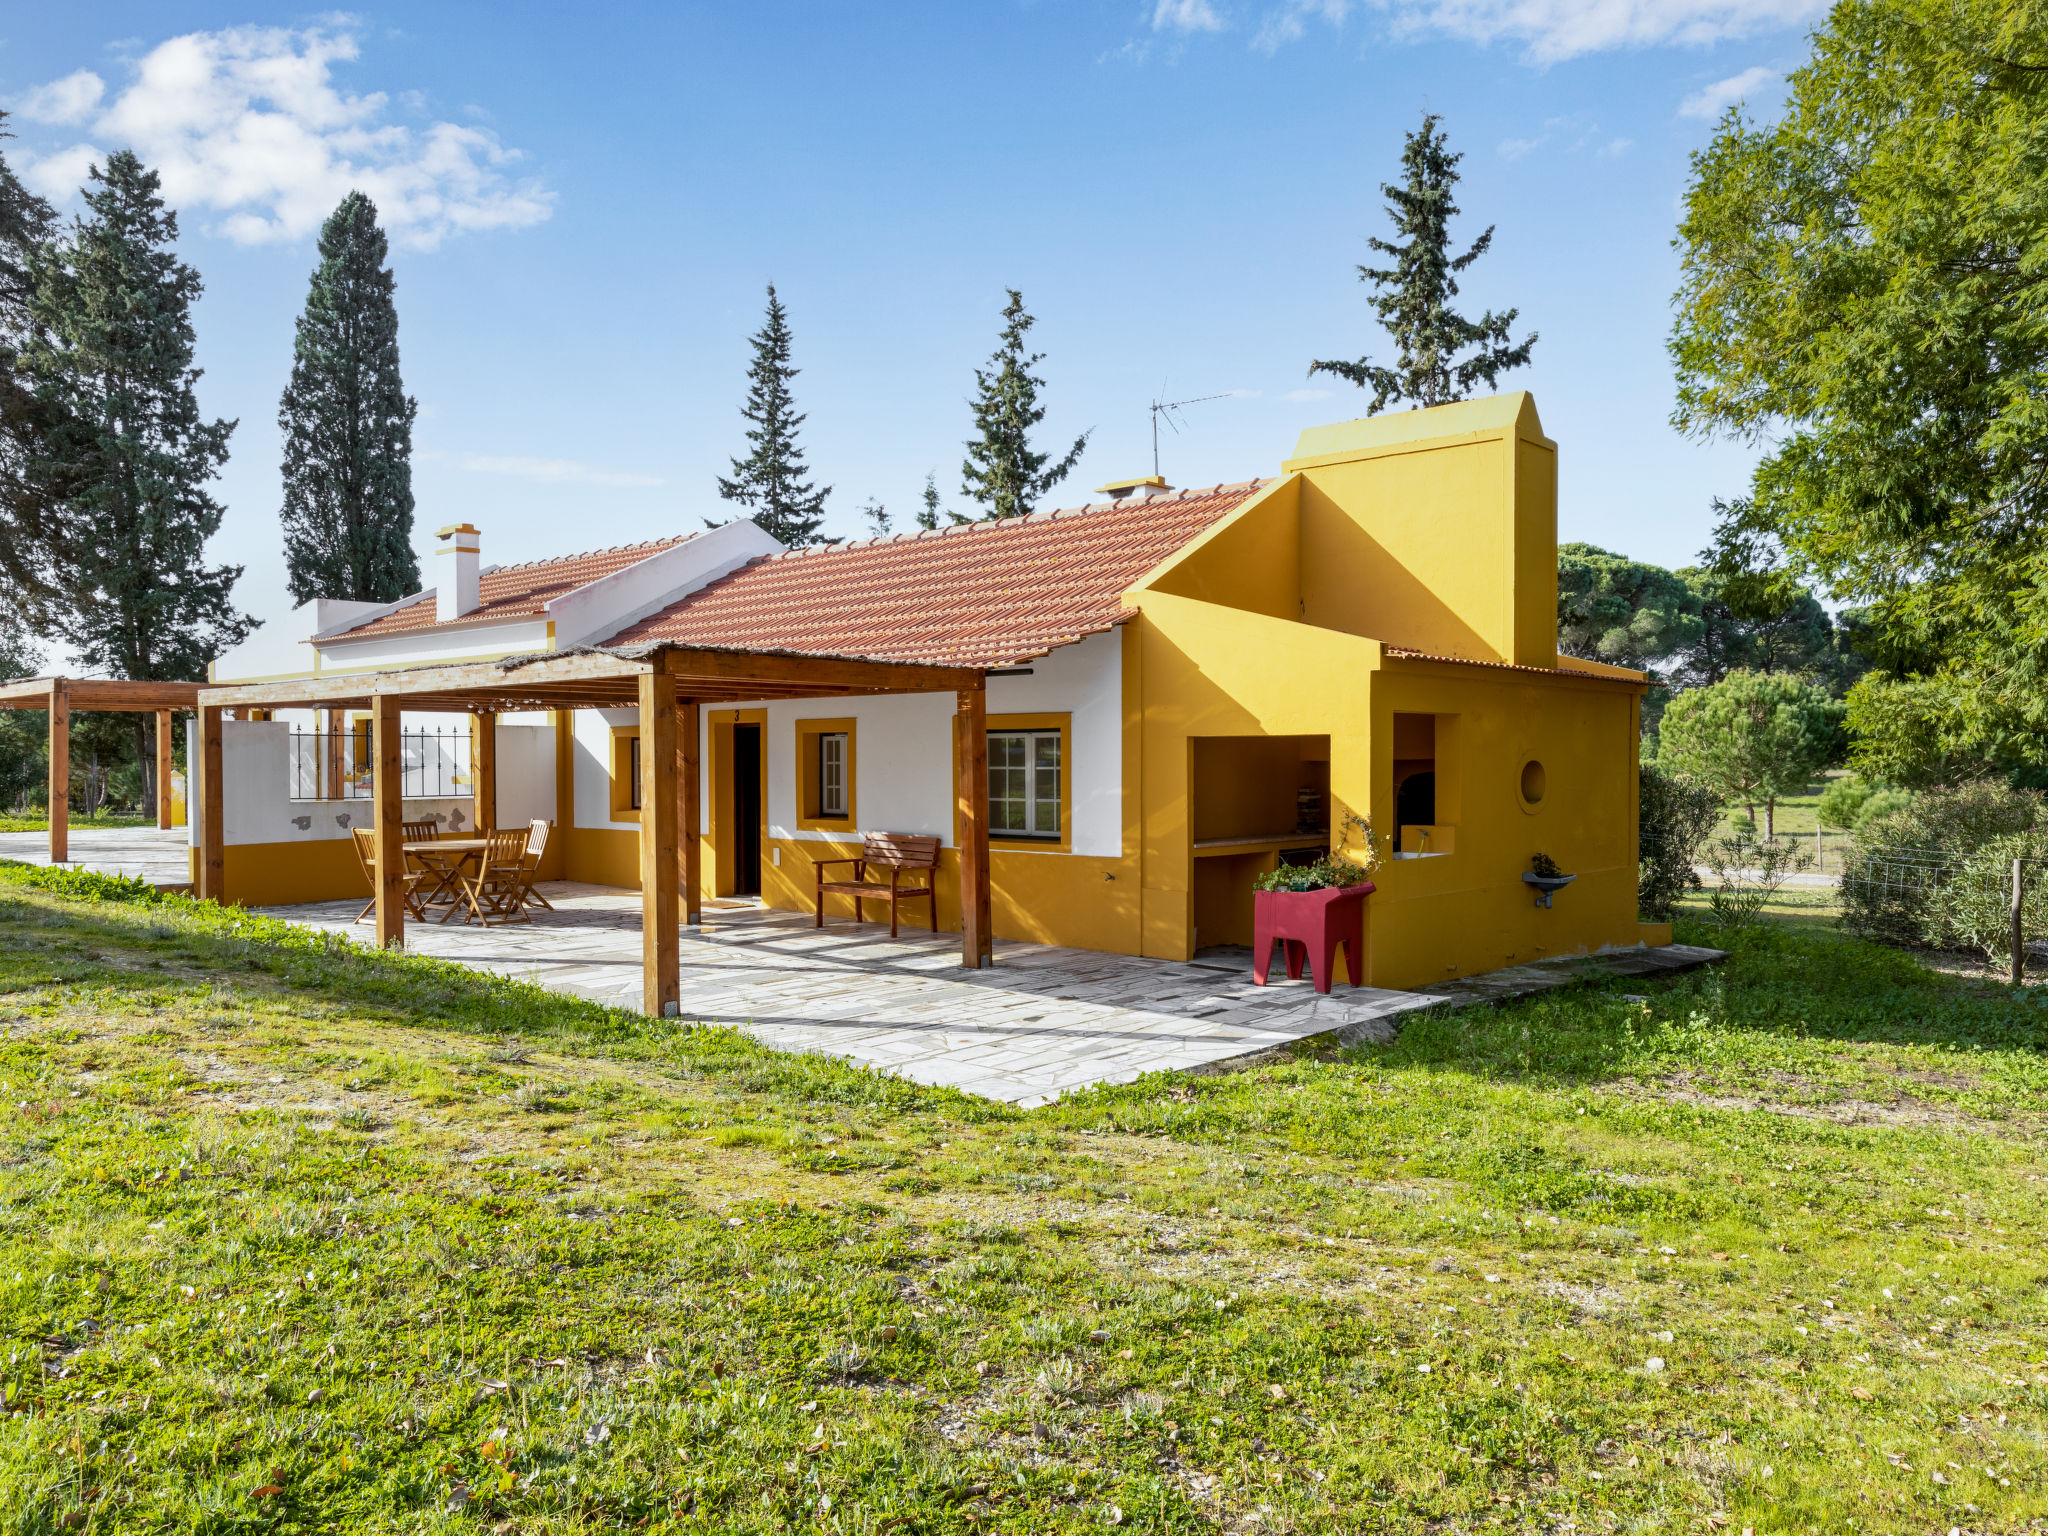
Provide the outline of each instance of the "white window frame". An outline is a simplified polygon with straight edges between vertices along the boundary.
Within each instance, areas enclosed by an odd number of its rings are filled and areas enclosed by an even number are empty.
[[[1061,777],[1067,770],[1062,751],[1062,733],[1057,727],[989,730],[988,737],[990,836],[998,838],[1057,842],[1061,840]],[[1022,829],[1008,824],[1006,808],[1019,800],[1007,792],[1011,783],[997,775],[1021,774],[1023,818],[1026,824]],[[1007,743],[1022,742],[1021,764],[1009,764]],[[1052,780],[1050,797],[1041,794],[1040,775],[1049,768]],[[1048,740],[1052,745],[1052,763],[1044,764],[1039,747]],[[1039,825],[1048,810],[1051,826]],[[998,743],[1006,743],[999,756]]]

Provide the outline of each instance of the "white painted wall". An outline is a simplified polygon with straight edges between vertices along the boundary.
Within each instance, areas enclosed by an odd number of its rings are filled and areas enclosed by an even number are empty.
[[[358,672],[463,659],[543,652],[549,648],[547,620],[533,619],[514,622],[462,624],[350,642],[329,641],[320,646],[322,674]]]
[[[222,726],[224,845],[312,842],[347,838],[353,828],[373,825],[374,807],[372,801],[295,801],[289,798],[289,724],[283,721],[223,721]],[[404,820],[435,820],[452,831],[473,826],[473,799],[467,796],[403,801]],[[193,803],[188,810],[189,841],[194,848],[202,844],[201,806]],[[187,721],[188,763],[202,760],[197,719]]]
[[[498,763],[497,816],[499,827],[517,827],[536,819],[553,822],[556,815],[554,780],[555,729],[551,724],[512,724],[500,721],[497,728]]]
[[[637,725],[638,710],[627,709],[579,710],[574,713],[574,825],[578,827],[638,831],[638,822],[613,820],[611,814],[611,727]]]
[[[768,833],[775,838],[826,841],[835,834],[797,829],[796,726],[801,719],[853,718],[856,726],[855,807],[861,830],[912,832],[940,836],[950,846],[953,834],[953,697],[952,693],[831,698],[735,706],[767,710]],[[1114,631],[1088,638],[1030,663],[1032,675],[989,679],[989,714],[1070,713],[1071,853],[1097,857],[1120,857],[1122,763],[1121,634]],[[710,825],[710,776],[703,775],[702,825]],[[608,781],[599,767],[599,809],[608,814]],[[711,707],[705,708],[702,750],[708,755]],[[578,825],[611,825],[585,821],[579,786]],[[618,724],[632,724],[633,711],[619,711]],[[600,750],[609,753],[609,729]]]

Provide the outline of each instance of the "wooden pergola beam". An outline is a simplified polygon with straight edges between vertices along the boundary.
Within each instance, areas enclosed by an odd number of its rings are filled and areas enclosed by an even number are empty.
[[[62,687],[73,710],[147,712],[164,709],[191,711],[197,707],[198,682],[70,678],[61,676],[0,681],[0,708],[45,710],[52,689]]]
[[[956,839],[959,853],[962,923],[962,965],[977,970],[992,964],[991,897],[989,882],[989,822],[986,703],[985,684],[957,692],[956,745],[958,753]]]
[[[490,711],[478,711],[473,714],[475,751],[473,767],[474,818],[477,831],[493,830],[497,823],[497,715]]]

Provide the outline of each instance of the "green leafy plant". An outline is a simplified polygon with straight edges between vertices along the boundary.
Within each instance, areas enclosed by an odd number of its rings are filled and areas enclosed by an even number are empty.
[[[1645,764],[1639,769],[1638,896],[1640,916],[1651,921],[1669,921],[1683,895],[1701,886],[1696,868],[1701,850],[1717,822],[1723,802],[1711,786],[1688,775],[1668,773]]]
[[[1299,892],[1356,886],[1369,879],[1381,862],[1380,842],[1369,819],[1349,810],[1339,820],[1339,846],[1312,863],[1303,865],[1284,864],[1254,879],[1255,890]],[[1355,850],[1349,845],[1355,833],[1360,844]]]
[[[1531,872],[1540,879],[1557,879],[1566,878],[1565,871],[1547,854],[1539,852],[1531,855]]]
[[[1811,854],[1788,840],[1755,836],[1753,828],[1741,828],[1709,844],[1705,858],[1717,881],[1716,887],[1708,893],[1713,921],[1729,931],[1742,931],[1756,926],[1761,911],[1792,874],[1811,865]]]

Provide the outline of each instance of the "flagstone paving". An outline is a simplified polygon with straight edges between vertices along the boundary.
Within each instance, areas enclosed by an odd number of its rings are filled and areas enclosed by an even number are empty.
[[[885,927],[839,919],[818,930],[809,916],[726,900],[707,904],[702,927],[682,930],[680,1011],[685,1018],[733,1025],[778,1048],[827,1054],[1027,1107],[1091,1085],[1128,1082],[1148,1072],[1213,1068],[1314,1036],[1354,1045],[1391,1040],[1400,1017],[1422,1010],[1504,1000],[1593,975],[1648,975],[1682,970],[1720,958],[1718,951],[1681,947],[1637,948],[1519,967],[1416,992],[1340,987],[1325,996],[1277,971],[1267,988],[1252,984],[1249,950],[1208,950],[1189,963],[997,940],[992,968],[961,969],[957,936],[907,932],[892,941]],[[558,910],[537,912],[532,923],[490,927],[432,921],[407,925],[408,948],[611,1005],[637,1009],[641,1000],[640,901],[634,891],[553,881],[540,887]],[[184,834],[144,830],[73,835],[74,861],[157,879],[184,879]],[[274,916],[366,939],[359,900],[266,909]],[[26,846],[40,834],[0,834],[0,856],[46,861]]]

